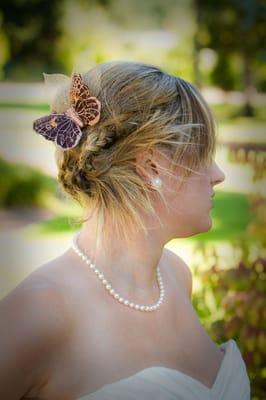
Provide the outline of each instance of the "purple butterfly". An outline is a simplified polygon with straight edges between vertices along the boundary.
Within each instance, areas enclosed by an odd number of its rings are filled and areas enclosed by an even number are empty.
[[[81,128],[88,125],[92,126],[99,122],[101,105],[100,101],[96,98],[90,96],[88,86],[83,83],[80,74],[74,74],[72,80],[70,95],[70,101],[71,107],[66,112],[60,113],[54,113],[37,119],[33,124],[33,129],[47,139],[55,142],[57,146],[64,150],[74,147],[79,143],[83,132],[82,132]]]
[[[45,139],[53,141],[63,150],[69,148],[75,147],[78,143],[82,135],[82,132],[79,125],[67,115],[67,113],[57,113],[42,117],[36,120],[33,125],[33,129],[38,133],[45,137]]]

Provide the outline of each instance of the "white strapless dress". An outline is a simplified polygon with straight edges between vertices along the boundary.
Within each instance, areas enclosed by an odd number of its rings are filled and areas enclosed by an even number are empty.
[[[231,339],[219,345],[220,348],[224,350],[224,357],[214,383],[211,388],[188,375],[174,369],[158,366],[146,368],[129,377],[104,386],[94,392],[79,398],[78,400],[250,400],[250,381],[247,372],[246,366],[239,349],[234,339]]]

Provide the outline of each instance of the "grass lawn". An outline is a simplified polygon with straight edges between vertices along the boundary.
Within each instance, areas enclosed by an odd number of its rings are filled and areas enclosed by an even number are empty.
[[[244,237],[246,228],[252,217],[250,210],[248,198],[245,194],[240,193],[222,192],[217,191],[214,200],[214,207],[211,212],[213,221],[213,225],[210,231],[198,235],[189,239],[192,241],[198,240],[211,241],[230,240]]]
[[[250,122],[250,123],[259,122],[265,122],[266,119],[265,114],[265,108],[263,105],[259,106],[258,105],[254,106],[254,117],[252,118],[242,117],[243,105],[238,105],[226,103],[221,103],[219,104],[211,104],[211,107],[217,117],[218,121],[225,123],[234,123],[234,124]]]

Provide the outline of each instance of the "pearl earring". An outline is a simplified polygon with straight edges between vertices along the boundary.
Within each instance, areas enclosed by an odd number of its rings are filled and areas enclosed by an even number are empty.
[[[158,177],[154,178],[152,180],[152,185],[155,187],[160,188],[162,186],[162,182],[160,178]]]

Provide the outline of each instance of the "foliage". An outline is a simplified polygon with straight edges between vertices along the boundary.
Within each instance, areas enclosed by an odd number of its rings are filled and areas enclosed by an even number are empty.
[[[211,106],[220,124],[228,123],[236,125],[237,124],[254,124],[258,122],[265,122],[266,120],[265,109],[265,105],[258,105],[254,104],[254,117],[251,121],[241,115],[242,109],[242,104],[230,104],[230,102],[225,103],[220,103],[212,104]],[[250,128],[252,131],[252,126]]]
[[[264,247],[266,248],[266,200],[258,195],[254,195],[250,196],[250,205],[253,215],[253,217],[247,228],[247,234],[251,237],[257,240],[263,240]]]
[[[231,141],[233,142],[227,142],[226,144],[229,150],[228,154],[228,158],[231,162],[238,163],[244,165],[250,165],[252,168],[253,174],[252,178],[254,182],[262,180],[266,177],[266,158],[265,156],[266,144],[262,143],[241,143]]]
[[[12,164],[1,158],[0,159],[0,207],[4,207],[9,208],[14,207],[18,207],[44,206],[47,196],[53,195],[56,191],[56,183],[54,179],[45,175],[37,169],[25,165],[17,164]]]
[[[44,70],[47,72],[54,72],[61,67],[56,60],[56,48],[54,44],[61,34],[58,22],[62,11],[62,2],[55,0],[51,3],[44,0],[32,0],[28,1],[12,0],[1,0],[1,6],[2,28],[8,39],[9,53],[9,60],[4,66],[5,76],[14,80],[22,80],[30,76],[31,79],[38,78]]]
[[[64,72],[70,74],[75,67],[81,71],[86,70],[97,63],[117,59],[130,59],[157,64],[167,71],[190,80],[200,84],[199,73],[200,67],[199,52],[206,50],[212,51],[216,60],[216,65],[207,68],[202,66],[202,76],[207,84],[216,84],[226,90],[234,88],[240,90],[244,87],[247,98],[254,87],[264,90],[266,84],[265,75],[265,51],[263,46],[265,39],[265,7],[262,0],[231,1],[195,0],[177,2],[173,0],[105,0],[77,1],[67,0],[48,2],[44,0],[28,1],[22,0],[3,0],[1,4],[0,17],[0,43],[3,49],[0,59],[0,67],[4,65],[3,77],[14,80],[41,79],[41,72]],[[251,115],[251,105],[246,101],[246,115]]]
[[[191,3],[179,2],[172,0],[130,0],[126,1],[116,0],[93,0],[89,1],[79,0],[75,1],[67,0],[49,2],[42,0],[33,1],[5,0],[1,2],[0,21],[0,44],[1,42],[1,32],[7,43],[8,51],[2,62],[4,66],[4,77],[15,80],[35,79],[40,77],[42,72],[62,72],[71,73],[74,67],[79,69],[88,68],[94,64],[108,60],[123,58],[132,59],[160,64],[167,64],[167,42],[161,43],[155,40],[152,44],[146,35],[161,31],[165,33],[171,32],[174,37],[178,30],[179,46],[178,70],[184,69],[180,65],[189,64],[193,46],[189,46],[193,32],[193,11],[190,7]],[[185,53],[186,60],[181,56]]]
[[[242,60],[242,70],[243,78],[245,81],[245,65],[249,65],[250,69],[254,69],[256,62],[265,62],[265,49],[263,51],[265,39],[265,28],[266,8],[263,0],[249,0],[245,1],[233,0],[224,0],[217,2],[210,0],[195,0],[195,6],[198,10],[199,36],[199,44],[202,48],[207,47],[216,51],[218,55],[217,64],[213,73],[214,83],[225,89],[235,89],[230,70],[230,58],[236,54],[240,56]]]
[[[100,1],[87,2],[79,0],[75,2],[69,0],[65,2],[64,11],[60,23],[63,33],[56,44],[58,55],[63,61],[67,72],[71,72],[74,66],[81,70],[85,70],[96,63],[120,59],[136,60],[156,64],[169,71],[179,73],[184,76],[190,75],[191,69],[193,25],[193,11],[187,3],[170,0],[148,0],[144,2],[140,0],[129,0],[125,1],[117,0],[108,1],[103,5]],[[71,43],[71,52],[68,44]]]
[[[234,72],[231,65],[231,61],[230,58],[223,54],[219,54],[217,63],[211,73],[212,82],[216,85],[221,87],[225,90],[231,90],[232,88],[236,88],[237,82],[237,76]]]
[[[210,270],[201,272],[195,269],[195,275],[200,275],[200,279],[202,284],[202,289],[195,294],[193,300],[193,304],[201,319],[215,341],[222,342],[234,337],[239,346],[242,354],[247,366],[248,373],[250,377],[254,394],[260,396],[266,393],[265,379],[266,375],[265,365],[266,349],[266,335],[265,331],[266,327],[266,301],[265,297],[266,287],[265,283],[266,279],[266,258],[258,257],[253,261],[241,260],[235,267],[224,270],[219,269],[219,259]]]
[[[265,253],[266,243],[265,227],[266,205],[265,199],[253,195],[250,202],[253,217],[246,230],[246,237],[232,242],[232,246],[237,250],[240,256],[237,262],[228,268],[221,268],[221,262],[214,244],[212,248],[213,263],[210,269],[202,271],[200,265],[196,265],[194,270],[195,278],[201,282],[200,289],[196,291],[193,297],[193,304],[206,328],[215,341],[222,342],[234,337],[239,347],[244,359],[251,382],[252,392],[252,400],[260,400],[266,396],[266,387],[265,383],[266,373],[265,363],[266,355],[266,257]],[[203,259],[206,259],[207,249],[211,245],[201,242],[196,249],[203,254]]]

